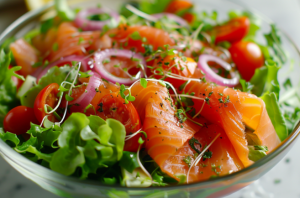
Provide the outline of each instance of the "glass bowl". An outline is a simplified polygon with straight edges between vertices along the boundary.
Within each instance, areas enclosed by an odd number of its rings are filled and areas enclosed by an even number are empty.
[[[250,166],[238,172],[225,176],[201,182],[184,185],[160,187],[140,188],[130,188],[114,185],[105,185],[95,181],[83,180],[76,178],[65,176],[32,162],[15,151],[0,139],[0,154],[10,165],[23,175],[45,189],[53,193],[63,197],[83,197],[87,198],[96,197],[177,197],[191,197],[195,198],[210,197],[221,197],[234,192],[248,185],[259,178],[274,166],[282,159],[295,143],[300,131],[300,123],[298,123],[294,130],[284,142],[274,151]],[[22,36],[37,25],[41,16],[53,8],[53,3],[51,3],[40,9],[25,14],[8,27],[0,36],[0,44],[13,35],[18,38]],[[220,0],[195,0],[195,4],[202,10],[210,11],[215,10],[219,12],[219,18],[225,19],[229,10],[249,10],[249,9],[236,4],[230,1]],[[288,72],[290,63],[299,66],[300,62],[300,53],[297,47],[287,34],[282,31],[278,31],[282,38],[283,48],[288,52],[289,60],[279,72],[279,81],[282,83]],[[104,1],[106,0],[74,0],[69,2],[74,6],[82,8],[94,6],[100,3],[104,6],[112,9],[117,8],[126,1],[122,0]],[[260,30],[258,39],[263,42],[263,33],[270,31],[270,21],[261,15],[258,15],[262,22],[262,29]],[[293,72],[288,74],[292,81],[296,84],[297,78],[297,72]]]

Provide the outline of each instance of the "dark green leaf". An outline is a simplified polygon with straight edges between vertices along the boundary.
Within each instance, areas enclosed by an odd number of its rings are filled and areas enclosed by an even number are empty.
[[[120,161],[119,160],[119,165],[125,169],[129,172],[132,173],[134,169],[138,168],[139,167],[140,167],[138,162],[137,159],[137,153],[133,152],[123,151],[123,155]]]

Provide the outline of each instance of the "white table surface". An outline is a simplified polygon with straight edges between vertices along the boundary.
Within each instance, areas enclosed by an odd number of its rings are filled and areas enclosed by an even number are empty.
[[[300,198],[300,157],[299,153],[300,149],[300,144],[299,140],[284,159],[258,181],[251,185],[233,194],[226,197],[227,198],[254,198],[259,197],[288,198]],[[244,3],[256,9],[274,21],[275,21],[278,26],[288,32],[299,47],[300,45],[300,0],[235,0]],[[0,198],[58,198],[58,197],[44,190],[29,180],[25,178],[10,166],[0,157]],[[0,10],[0,33],[7,24],[7,21],[11,20],[17,17],[17,14],[12,16],[4,10]],[[19,8],[18,12],[21,13],[23,9]]]

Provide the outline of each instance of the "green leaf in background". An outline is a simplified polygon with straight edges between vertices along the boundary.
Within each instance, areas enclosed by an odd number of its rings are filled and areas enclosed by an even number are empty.
[[[142,0],[140,3],[140,10],[145,13],[150,14],[160,13],[164,11],[167,6],[172,0],[156,0],[150,1],[146,0]]]
[[[119,160],[119,165],[125,169],[129,172],[132,173],[134,169],[138,168],[139,167],[140,167],[138,162],[137,159],[137,153],[125,151],[123,151],[123,155],[120,161]]]
[[[269,116],[277,134],[281,141],[285,140],[287,138],[288,134],[288,132],[285,120],[283,115],[280,109],[275,93],[265,93],[261,98],[265,103],[267,112]]]
[[[32,88],[25,94],[21,97],[21,103],[24,107],[25,106],[33,108],[35,99],[41,90],[45,87],[52,83],[56,83],[59,85],[64,81],[68,73],[71,72],[67,80],[69,82],[70,82],[74,79],[76,75],[76,71],[71,69],[69,66],[57,67],[56,66],[52,68],[39,80],[38,85]]]
[[[59,17],[63,20],[66,21],[72,21],[74,20],[76,15],[74,11],[68,6],[67,0],[55,0],[55,8]]]

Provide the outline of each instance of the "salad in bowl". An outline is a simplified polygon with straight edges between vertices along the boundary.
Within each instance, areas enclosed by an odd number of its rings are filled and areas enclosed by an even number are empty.
[[[217,11],[196,11],[195,6],[189,0],[141,1],[124,3],[118,12],[99,4],[86,8],[76,7],[72,10],[65,1],[56,0],[55,5],[56,14],[50,17],[43,17],[37,28],[32,29],[23,36],[6,39],[2,44],[2,49],[0,54],[1,118],[0,138],[17,152],[41,167],[72,178],[77,178],[119,188],[163,187],[162,189],[174,186],[185,187],[213,181],[251,170],[264,160],[274,160],[266,157],[282,150],[283,146],[289,145],[288,136],[296,135],[295,125],[299,118],[298,110],[291,103],[292,96],[297,96],[295,92],[284,95],[280,91],[291,88],[291,80],[287,78],[279,84],[278,73],[288,60],[282,45],[279,31],[274,24],[262,38],[255,34],[261,29],[257,16],[250,12],[230,11],[226,19],[220,20]]]

